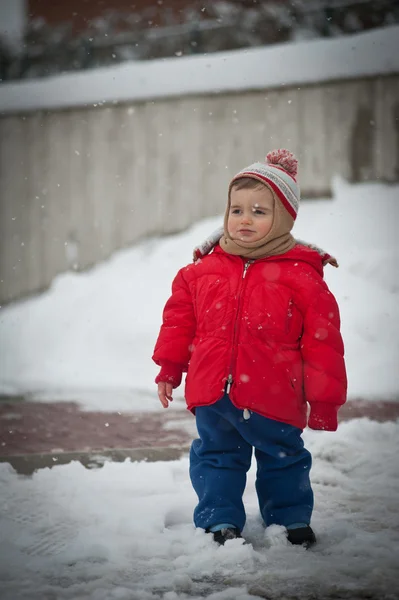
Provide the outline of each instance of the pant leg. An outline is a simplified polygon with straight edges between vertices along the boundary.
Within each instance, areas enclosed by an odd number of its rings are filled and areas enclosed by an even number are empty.
[[[199,502],[194,512],[194,522],[196,527],[207,528],[220,523],[230,523],[234,525],[241,531],[244,527],[246,518],[242,498],[246,483],[246,475],[251,463],[252,451],[252,446],[244,440],[235,427],[235,412],[238,412],[226,397],[224,397],[213,405],[196,408],[196,419],[199,438],[193,441],[190,453],[190,475],[193,486],[198,496]]]
[[[246,441],[254,446],[257,465],[256,487],[261,515],[266,525],[277,524],[286,526],[295,523],[310,523],[313,507],[313,493],[309,477],[312,462],[311,455],[305,447],[301,436],[302,430],[287,424],[272,420],[255,413],[251,413],[250,420],[239,422],[238,429]]]

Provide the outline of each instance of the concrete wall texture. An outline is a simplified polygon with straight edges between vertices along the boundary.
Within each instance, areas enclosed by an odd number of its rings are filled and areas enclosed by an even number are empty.
[[[46,289],[55,275],[71,269],[82,270],[108,257],[116,250],[130,245],[147,236],[180,231],[199,219],[223,212],[229,180],[240,169],[258,159],[262,160],[269,149],[286,147],[296,153],[300,161],[299,180],[304,197],[328,195],[332,176],[338,174],[351,181],[377,181],[394,182],[399,180],[399,75],[388,75],[273,90],[184,97],[107,106],[35,112],[0,117],[0,304]]]

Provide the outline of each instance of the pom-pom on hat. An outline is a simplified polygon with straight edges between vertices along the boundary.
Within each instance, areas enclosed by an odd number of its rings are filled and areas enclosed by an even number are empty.
[[[300,188],[296,181],[298,161],[294,155],[289,151],[285,149],[277,149],[268,153],[264,163],[258,162],[252,164],[241,171],[236,175],[231,182],[229,192],[236,181],[244,177],[248,177],[256,179],[269,185],[281,201],[284,207],[295,221],[298,212],[300,199]]]

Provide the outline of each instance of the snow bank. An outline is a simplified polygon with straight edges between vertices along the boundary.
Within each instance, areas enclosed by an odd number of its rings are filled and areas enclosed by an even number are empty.
[[[225,547],[217,547],[202,530],[195,530],[192,524],[192,512],[196,499],[188,479],[188,458],[168,463],[108,463],[100,470],[86,470],[78,463],[41,470],[29,478],[18,477],[8,464],[0,464],[0,479],[3,509],[0,514],[0,575],[2,600],[41,600],[46,597],[61,600],[180,600],[256,600],[261,598],[295,600],[346,598],[367,598],[375,600],[394,600],[398,574],[399,483],[397,461],[399,450],[399,422],[380,424],[363,419],[341,424],[337,433],[305,431],[305,441],[314,458],[312,478],[316,501],[313,523],[319,543],[309,551],[288,545],[282,528],[274,525],[265,530],[259,517],[254,485],[255,467],[250,470],[244,499],[248,518],[244,532],[248,545],[239,540],[228,541]]]
[[[163,306],[169,295],[172,279],[180,267],[190,262],[193,248],[222,222],[222,216],[203,221],[184,233],[164,238],[152,238],[130,249],[117,253],[108,261],[85,273],[68,273],[57,277],[46,294],[0,309],[0,392],[30,394],[37,399],[81,400],[85,406],[105,410],[159,410],[153,380],[158,370],[150,359],[159,328]],[[375,184],[350,185],[337,178],[333,184],[334,198],[302,203],[294,233],[297,237],[320,245],[338,258],[341,268],[325,267],[326,280],[340,305],[349,379],[349,396],[370,399],[399,399],[399,324],[398,313],[399,301],[397,225],[399,221],[398,186]]]
[[[42,79],[3,84],[0,87],[0,113],[88,105],[98,105],[107,102],[133,101],[191,94],[217,93],[231,91],[264,89],[282,86],[304,85],[317,82],[399,72],[399,56],[397,42],[399,35],[399,26],[391,26],[349,36],[290,43],[206,55],[137,62],[127,62],[115,66]]]

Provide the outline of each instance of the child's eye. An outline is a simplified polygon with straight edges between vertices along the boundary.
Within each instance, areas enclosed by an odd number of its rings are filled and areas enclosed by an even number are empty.
[[[240,213],[240,209],[232,209],[232,214],[238,214]]]
[[[253,211],[255,214],[259,214],[263,215],[266,213],[262,210],[260,209],[256,209]]]

